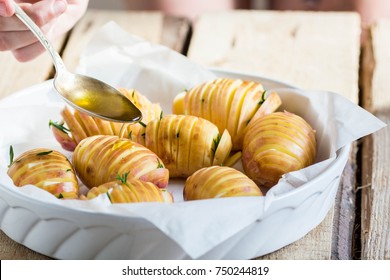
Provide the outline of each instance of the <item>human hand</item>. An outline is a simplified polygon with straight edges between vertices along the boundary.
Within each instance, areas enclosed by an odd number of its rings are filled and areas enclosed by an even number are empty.
[[[50,41],[53,41],[71,29],[74,25],[82,16],[85,12],[88,4],[88,0],[34,0],[32,1],[16,1],[20,6],[34,21],[42,30]],[[33,34],[14,14],[13,0],[0,0],[0,51],[11,51],[17,60],[24,62],[31,60],[41,54],[45,49]]]

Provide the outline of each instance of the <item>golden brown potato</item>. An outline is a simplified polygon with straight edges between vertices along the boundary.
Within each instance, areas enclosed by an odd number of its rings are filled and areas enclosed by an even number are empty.
[[[281,100],[278,94],[274,92],[267,94],[263,87],[260,83],[235,79],[222,78],[206,82],[188,91],[181,93],[174,99],[173,106],[173,114],[184,114],[197,116],[208,120],[215,124],[218,128],[220,133],[227,129],[232,138],[233,146],[233,150],[240,150],[242,147],[242,142],[245,129],[250,122],[266,114],[274,112],[281,105]]]
[[[156,118],[159,118],[162,112],[160,105],[156,103],[152,103],[145,97],[135,90],[120,89],[120,91],[138,107],[142,113],[142,122],[131,124],[124,124],[116,122],[111,122],[94,117],[92,117],[78,111],[72,111],[66,106],[61,112],[63,120],[57,123],[51,121],[50,124],[53,133],[56,139],[66,151],[74,151],[78,143],[87,137],[95,135],[114,135],[119,136],[122,138],[128,138],[137,142],[140,141],[142,145],[143,138],[144,126],[150,121]]]
[[[123,174],[125,175],[117,178],[119,180],[112,181],[91,189],[88,192],[86,196],[82,196],[81,199],[92,199],[100,195],[100,194],[107,193],[110,199],[111,203],[125,203],[148,202],[173,202],[173,197],[167,190],[158,188],[157,186],[150,182],[146,182],[139,180],[135,179],[131,179],[127,180],[127,174]]]
[[[249,125],[244,138],[242,160],[245,173],[259,185],[270,188],[276,184],[283,174],[293,171],[298,170],[313,164],[316,156],[316,145],[315,132],[309,124],[301,117],[292,113],[286,112],[277,112],[259,118]]]
[[[164,166],[163,162],[158,156],[148,149],[141,145],[128,139],[112,136],[98,135],[85,138],[77,145],[73,155],[73,164],[77,174],[81,181],[89,188],[95,187],[114,180],[118,174],[128,173],[129,179],[137,179],[147,182],[151,182],[163,189],[168,184],[169,172]]]
[[[217,166],[213,166],[200,169],[191,176],[187,178],[183,191],[183,196],[185,200],[193,200],[214,198],[227,197],[250,196],[262,196],[262,193],[256,184],[243,173],[230,167]]]
[[[49,192],[59,198],[77,198],[79,188],[76,176],[73,167],[66,157],[58,151],[40,148],[27,151],[15,159],[11,164],[9,168],[8,173],[15,185],[20,187],[29,184],[34,185]]]
[[[162,160],[170,173],[170,177],[177,177],[186,178],[197,170],[201,168],[217,164],[222,166],[228,159],[232,145],[229,133],[225,130],[224,135],[220,136],[217,127],[209,121],[198,117],[186,115],[168,115],[159,119],[155,119],[148,124],[145,131],[145,146],[157,154]]]

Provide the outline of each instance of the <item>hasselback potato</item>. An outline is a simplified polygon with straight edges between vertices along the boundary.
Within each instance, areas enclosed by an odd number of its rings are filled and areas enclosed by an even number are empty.
[[[168,184],[169,172],[165,167],[161,159],[153,152],[141,145],[128,139],[115,136],[97,135],[83,139],[77,146],[73,155],[73,164],[77,174],[81,181],[89,188],[95,187],[114,180],[118,174],[128,173],[129,179],[137,179],[148,182],[151,182],[163,189]]]
[[[269,187],[274,186],[285,173],[301,169],[313,164],[316,156],[316,145],[315,132],[309,124],[301,117],[292,113],[286,112],[277,112],[262,117],[250,124],[245,135],[243,145],[242,161],[245,173],[260,186]]]
[[[10,165],[8,173],[15,185],[20,187],[29,184],[34,185],[49,192],[59,198],[77,198],[79,188],[76,176],[73,167],[66,157],[66,156],[57,151],[42,148],[38,148],[27,151],[16,158]]]
[[[120,89],[121,93],[125,95],[129,99],[139,108],[142,113],[142,122],[131,124],[122,124],[122,123],[106,121],[96,117],[92,117],[78,111],[71,111],[67,106],[60,112],[63,120],[58,123],[50,121],[50,125],[53,133],[56,139],[61,145],[65,149],[72,152],[80,141],[87,137],[95,135],[116,135],[122,138],[127,138],[136,139],[143,130],[145,124],[161,115],[162,110],[159,104],[150,102],[147,98],[135,90],[130,90]]]
[[[281,100],[278,94],[274,92],[268,94],[260,83],[249,81],[245,81],[238,79],[222,78],[207,82],[182,93],[175,97],[173,104],[173,114],[186,114],[201,117],[210,121],[218,127],[220,134],[227,128],[232,138],[233,146],[233,150],[240,150],[242,147],[242,142],[245,129],[250,122],[266,114],[274,112],[281,105]]]
[[[168,115],[150,122],[145,129],[145,146],[157,154],[162,160],[170,173],[170,177],[179,177],[186,178],[197,170],[201,168],[213,165],[222,165],[228,161],[232,146],[231,137],[226,129],[221,137],[215,125],[208,121],[198,117],[186,115]]]
[[[135,179],[131,179],[127,180],[127,172],[114,181],[109,182],[93,188],[89,190],[86,196],[81,196],[80,199],[92,199],[100,195],[100,194],[107,193],[110,199],[111,203],[125,203],[148,202],[173,202],[173,197],[167,190],[158,188],[157,186],[150,182],[146,182],[139,180]]]
[[[197,171],[189,177],[187,179],[183,191],[183,196],[185,200],[192,200],[226,197],[251,196],[262,196],[262,193],[256,184],[243,173],[231,167],[219,166],[213,166],[211,167],[203,168]]]

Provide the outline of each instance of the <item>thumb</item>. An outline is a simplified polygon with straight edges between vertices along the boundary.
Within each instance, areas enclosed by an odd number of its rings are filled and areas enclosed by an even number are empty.
[[[9,0],[0,0],[0,16],[5,17],[9,17],[13,15],[14,13],[13,1]]]

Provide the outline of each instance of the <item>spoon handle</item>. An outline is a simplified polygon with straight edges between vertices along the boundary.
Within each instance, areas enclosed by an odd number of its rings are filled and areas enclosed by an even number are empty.
[[[66,69],[64,64],[63,61],[58,53],[54,48],[45,35],[41,30],[27,14],[20,8],[18,4],[14,3],[15,13],[15,14],[33,33],[39,40],[41,43],[50,54],[53,60],[53,62],[57,72],[58,73],[63,70]]]

